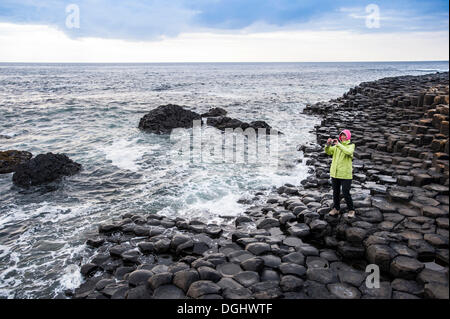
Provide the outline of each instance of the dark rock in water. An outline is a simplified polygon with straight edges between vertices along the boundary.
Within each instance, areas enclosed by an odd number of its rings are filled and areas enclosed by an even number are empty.
[[[228,113],[227,112],[226,110],[222,108],[216,107],[217,108],[212,108],[207,112],[200,115],[203,117],[213,117],[224,116]]]
[[[201,116],[198,114],[189,110],[187,110],[180,106],[171,104],[167,105],[162,105],[152,110],[143,117],[141,119],[138,127],[146,131],[158,134],[166,134],[170,133],[172,129],[177,128],[189,128],[193,126],[193,120],[201,120]]]
[[[81,169],[81,165],[71,160],[70,158],[63,154],[58,154],[48,153],[46,154],[39,154],[26,163],[18,166],[13,176],[13,181],[15,185],[26,188],[30,186],[38,185],[47,183],[61,179],[64,176],[70,176],[78,173]]]
[[[6,151],[0,151],[0,174],[2,174],[14,172],[19,165],[27,163],[32,157],[32,154],[25,151],[10,150]]]

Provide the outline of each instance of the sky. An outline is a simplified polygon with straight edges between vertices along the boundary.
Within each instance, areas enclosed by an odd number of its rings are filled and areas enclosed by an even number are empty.
[[[421,61],[449,59],[449,2],[438,0],[421,1],[417,0],[364,1],[328,0],[133,0],[126,1],[84,0],[56,1],[52,0],[0,0],[0,62],[298,62],[339,61]]]

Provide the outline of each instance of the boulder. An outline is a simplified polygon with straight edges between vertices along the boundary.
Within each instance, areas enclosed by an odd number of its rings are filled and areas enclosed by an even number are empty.
[[[169,104],[167,105],[162,105],[152,110],[139,120],[139,128],[148,132],[159,134],[168,134],[175,128],[189,128],[193,126],[193,120],[201,120],[201,115],[186,109],[178,105]]]
[[[14,172],[19,165],[27,163],[32,157],[32,154],[25,151],[9,150],[7,151],[0,151],[0,174],[3,174],[10,173]]]
[[[58,154],[49,153],[45,154],[40,154],[25,163],[18,166],[13,176],[13,183],[18,186],[25,188],[32,186],[43,184],[59,180],[64,176],[70,176],[78,173],[81,169],[81,165],[71,160],[70,158],[63,154]]]

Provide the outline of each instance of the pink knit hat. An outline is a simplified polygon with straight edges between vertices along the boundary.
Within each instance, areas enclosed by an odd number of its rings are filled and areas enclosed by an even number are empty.
[[[348,140],[352,139],[351,138],[351,132],[349,130],[345,129],[339,134],[339,138],[340,140],[340,135],[343,134],[345,134]]]

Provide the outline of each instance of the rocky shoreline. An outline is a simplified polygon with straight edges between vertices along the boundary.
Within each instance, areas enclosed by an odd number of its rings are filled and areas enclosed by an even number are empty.
[[[449,298],[448,275],[449,151],[448,138],[449,85],[448,72],[427,75],[395,77],[362,83],[340,98],[306,107],[304,112],[322,117],[322,124],[316,127],[317,142],[301,146],[312,174],[298,186],[286,184],[269,194],[257,193],[256,198],[265,198],[265,205],[254,205],[230,224],[209,224],[199,220],[173,219],[157,215],[123,214],[121,218],[99,226],[98,235],[86,242],[95,255],[80,270],[86,281],[73,291],[66,291],[66,295],[75,298],[104,299],[158,299],[162,298],[237,299],[381,298],[386,299]],[[335,217],[327,216],[333,200],[328,172],[331,159],[322,151],[325,140],[345,128],[350,129],[356,145],[352,194],[357,214],[356,218],[348,219],[345,213]],[[380,288],[367,288],[366,281],[368,264],[377,264],[381,271]]]

